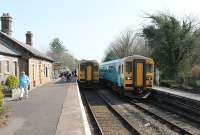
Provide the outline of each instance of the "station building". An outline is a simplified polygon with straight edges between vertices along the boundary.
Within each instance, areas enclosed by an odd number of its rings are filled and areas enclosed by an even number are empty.
[[[19,41],[12,37],[12,32],[11,28],[12,18],[8,13],[4,13],[1,17],[1,21],[0,42],[0,83],[4,83],[7,77],[8,76],[12,74],[17,76],[18,78],[23,70],[29,77],[31,82],[30,89],[41,85],[50,81],[51,81],[52,77],[53,65],[52,67],[53,61],[53,59],[42,53],[33,47],[33,44],[32,39],[33,35],[29,30],[25,35],[26,39],[25,43]]]

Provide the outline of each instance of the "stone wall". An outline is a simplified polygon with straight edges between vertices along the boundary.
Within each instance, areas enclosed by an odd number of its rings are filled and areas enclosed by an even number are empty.
[[[52,63],[48,61],[35,58],[30,58],[29,60],[29,64],[28,64],[29,66],[28,71],[29,69],[28,74],[31,81],[30,89],[34,88],[35,87],[39,86],[48,82],[51,81],[52,77]]]
[[[19,67],[18,60],[20,60],[16,57],[7,56],[3,55],[0,55],[0,67],[1,65],[0,70],[0,82],[5,82],[6,78],[10,75],[12,74],[17,76],[18,78],[19,76]]]

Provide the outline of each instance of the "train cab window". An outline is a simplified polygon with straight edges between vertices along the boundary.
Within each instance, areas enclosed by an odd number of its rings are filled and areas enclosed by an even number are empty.
[[[126,62],[126,72],[130,73],[131,71],[132,73],[132,62]]]
[[[113,66],[109,66],[109,70],[108,68],[109,72],[112,72],[113,68]]]
[[[85,70],[85,65],[80,65],[80,70],[83,71]]]
[[[146,72],[153,72],[153,68],[152,64],[146,64],[145,68]]]
[[[94,69],[95,72],[99,70],[98,66],[96,65],[95,64]]]
[[[118,68],[118,72],[120,75],[121,71],[121,65],[119,65]]]

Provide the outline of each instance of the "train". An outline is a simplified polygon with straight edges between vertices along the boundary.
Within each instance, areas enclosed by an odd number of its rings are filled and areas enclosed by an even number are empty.
[[[82,88],[92,88],[92,89],[97,87],[99,83],[99,63],[95,60],[82,60],[79,62],[78,71],[78,79],[77,79],[79,87]]]
[[[99,72],[100,72],[99,76],[100,84],[105,85],[111,88],[115,91],[121,94],[126,96],[130,96],[134,98],[146,98],[150,95],[152,88],[154,84],[154,60],[150,58],[139,55],[133,55],[131,56],[126,57],[119,59],[113,60],[106,62],[101,63],[99,67]]]

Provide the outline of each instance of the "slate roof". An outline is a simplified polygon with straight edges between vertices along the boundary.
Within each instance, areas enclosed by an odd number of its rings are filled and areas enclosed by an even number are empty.
[[[23,43],[19,41],[14,38],[13,38],[6,34],[0,31],[0,34],[4,36],[10,40],[16,43],[23,48],[32,54],[33,56],[45,59],[51,61],[55,61],[50,57],[48,56],[43,53],[42,53],[33,47],[27,44]]]
[[[13,49],[5,43],[4,42],[0,40],[0,53],[3,54],[12,55],[17,56],[21,56],[21,52],[18,51]]]

